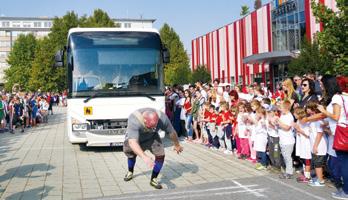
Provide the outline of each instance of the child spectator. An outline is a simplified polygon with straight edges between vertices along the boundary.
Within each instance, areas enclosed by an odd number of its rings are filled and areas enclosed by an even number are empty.
[[[271,110],[267,111],[267,117],[266,124],[268,136],[268,140],[269,158],[272,165],[272,169],[279,172],[280,170],[281,165],[280,158],[280,152],[279,138],[278,129],[276,125],[276,121],[275,120],[277,119],[276,114],[274,110]]]
[[[201,132],[203,136],[203,143],[209,147],[212,143],[212,139],[210,134],[208,130],[207,123],[209,122],[209,118],[211,114],[209,111],[210,105],[210,103],[209,102],[205,102],[203,106],[202,112],[201,115]]]
[[[293,166],[292,153],[294,148],[295,140],[291,126],[294,121],[294,119],[290,111],[292,105],[289,100],[284,100],[286,101],[283,101],[280,107],[281,115],[276,121],[277,126],[279,126],[279,131],[278,129],[279,137],[279,141],[281,149],[281,152],[284,159],[285,165],[285,173],[281,174],[278,178],[285,179],[291,179],[293,175]]]
[[[255,166],[257,170],[262,170],[266,169],[268,163],[267,160],[266,148],[267,144],[267,138],[266,119],[266,113],[265,109],[260,107],[256,111],[256,120],[254,136],[254,149],[257,153],[257,158],[259,165]]]
[[[246,123],[248,116],[246,105],[242,102],[241,101],[238,105],[238,109],[237,122],[236,134],[238,135],[240,143],[240,155],[239,159],[245,159],[249,157],[250,155],[249,141],[248,138],[250,134],[246,126]]]
[[[232,133],[232,129],[231,122],[232,116],[228,108],[229,107],[227,103],[226,102],[222,102],[220,108],[221,106],[223,117],[222,115],[223,119],[222,124],[224,132],[224,136],[223,136],[226,147],[226,149],[224,152],[225,154],[229,154],[229,155],[233,154],[232,149],[232,143],[231,139]]]
[[[211,134],[212,140],[212,145],[214,146],[210,147],[214,150],[218,150],[219,146],[220,146],[219,143],[217,135],[216,122],[216,120],[218,116],[217,110],[216,112],[214,105],[210,105],[209,111],[210,113],[208,127],[209,133]]]
[[[311,133],[310,123],[306,123],[301,121],[302,120],[307,116],[306,111],[302,108],[296,108],[294,111],[294,116],[297,120],[297,123],[293,123],[292,127],[295,129],[296,133],[296,156],[300,157],[301,160],[304,167],[304,175],[301,176],[297,178],[297,181],[303,183],[308,183],[311,178],[310,172],[311,168],[311,160],[312,158],[310,145],[310,141],[309,137]]]
[[[237,120],[237,110],[238,112],[237,106],[230,108],[231,118],[231,124],[232,138],[231,136],[232,150],[234,154],[236,154],[240,153],[240,148],[238,135],[236,134]]]
[[[185,101],[183,106],[185,113],[186,117],[186,121],[185,125],[187,134],[188,135],[187,140],[188,142],[192,142],[192,136],[193,132],[192,125],[192,116],[191,112],[192,108],[191,101],[191,94],[189,90],[187,88],[184,93],[185,97]]]
[[[252,100],[250,104],[252,112],[248,112],[250,113],[249,116],[248,124],[248,128],[250,129],[249,143],[250,151],[250,159],[252,162],[256,162],[256,152],[254,148],[254,144],[253,144],[255,140],[255,131],[256,131],[255,127],[257,123],[256,114],[256,110],[260,108],[261,107],[261,103],[257,100],[256,99]]]
[[[325,186],[325,182],[323,176],[323,167],[326,163],[327,146],[327,142],[324,136],[323,130],[322,127],[323,123],[322,119],[317,121],[309,123],[312,130],[311,133],[309,137],[311,146],[312,158],[313,166],[314,166],[317,179],[315,180],[310,181],[308,185],[316,187],[321,187]],[[317,102],[312,101],[306,104],[306,112],[310,115],[314,115],[321,112],[317,109]]]
[[[12,115],[13,113],[12,120],[12,128],[10,132],[13,134],[14,134],[15,129],[17,125],[20,125],[21,127],[21,132],[24,132],[24,120],[23,122],[24,114],[24,107],[22,103],[21,104],[18,96],[15,96],[14,100],[13,109]]]
[[[225,151],[225,146],[226,148],[224,141],[224,125],[222,124],[223,120],[224,112],[226,111],[227,107],[225,102],[221,102],[220,107],[220,111],[217,116],[216,121],[217,135],[219,142],[220,147],[219,150],[221,151]]]

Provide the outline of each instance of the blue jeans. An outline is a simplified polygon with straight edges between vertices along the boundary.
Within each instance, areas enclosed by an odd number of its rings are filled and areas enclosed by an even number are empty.
[[[341,178],[341,166],[338,158],[333,156],[330,156],[329,154],[329,158],[327,164],[331,177],[331,179],[334,183],[337,188],[340,188],[342,183]]]
[[[191,137],[192,139],[193,133],[193,129],[192,124],[193,118],[191,114],[187,114],[189,115],[186,115],[186,121],[185,126],[187,131],[188,137]]]
[[[257,151],[257,158],[258,162],[264,166],[267,166],[268,162],[267,161],[267,156],[266,152],[261,152]]]
[[[337,157],[340,163],[341,173],[343,180],[344,183],[342,187],[343,191],[347,194],[348,194],[348,172],[347,168],[348,164],[348,152],[340,151],[336,151]]]

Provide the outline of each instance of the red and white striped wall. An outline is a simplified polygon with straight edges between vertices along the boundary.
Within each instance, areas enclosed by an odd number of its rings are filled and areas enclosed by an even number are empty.
[[[253,12],[241,19],[230,24],[224,26],[207,34],[192,40],[192,70],[196,69],[198,65],[205,65],[211,73],[212,81],[216,78],[220,79],[220,81],[230,83],[231,81],[231,77],[234,77],[235,83],[252,84],[251,75],[261,74],[264,82],[265,80],[265,74],[269,69],[268,64],[257,64],[251,65],[247,64],[243,64],[243,58],[255,54],[273,51],[272,50],[271,15],[271,4],[268,4]]]
[[[316,33],[322,31],[323,29],[323,27],[321,23],[317,23],[313,14],[311,7],[311,0],[305,0],[305,11],[306,29],[306,36],[309,41],[313,41],[313,37],[314,38]],[[318,2],[322,4],[323,4],[334,11],[335,12],[339,11],[338,10],[336,4],[336,0],[316,0],[317,4]]]

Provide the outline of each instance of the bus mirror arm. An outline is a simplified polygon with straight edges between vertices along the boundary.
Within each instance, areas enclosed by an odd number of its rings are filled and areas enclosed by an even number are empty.
[[[169,50],[167,48],[163,48],[162,53],[163,58],[163,62],[164,64],[168,64],[170,61],[170,57]]]
[[[55,62],[54,66],[57,67],[63,67],[64,65],[64,50],[58,50],[55,55]]]

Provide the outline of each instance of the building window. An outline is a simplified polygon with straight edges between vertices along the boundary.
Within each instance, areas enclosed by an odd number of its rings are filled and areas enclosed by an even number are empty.
[[[243,83],[243,76],[239,76],[238,83],[238,85],[242,85]]]
[[[52,22],[48,21],[46,22],[44,22],[44,27],[49,28],[52,26]]]
[[[233,76],[230,77],[231,79],[232,86],[233,85],[237,84],[235,82],[235,77]]]
[[[8,53],[6,52],[0,52],[0,58],[6,58]]]
[[[10,25],[11,24],[7,21],[3,21],[2,23],[2,27],[9,27]]]
[[[41,22],[34,22],[34,27],[38,27],[36,28],[41,27]]]
[[[131,23],[124,23],[124,28],[131,28]]]
[[[23,23],[23,27],[26,28],[30,28],[31,26],[31,24],[29,23]]]
[[[21,24],[18,22],[13,22],[12,25],[12,27],[17,28],[21,27]]]
[[[10,47],[10,41],[0,41],[0,47]]]

